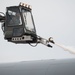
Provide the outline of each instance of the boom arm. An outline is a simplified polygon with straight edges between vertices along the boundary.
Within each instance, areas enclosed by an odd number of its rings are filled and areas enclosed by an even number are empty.
[[[38,36],[37,40],[38,42],[43,44],[47,46],[47,47],[51,47],[52,49],[52,46],[48,43],[52,43],[55,44],[55,42],[54,42],[52,37],[51,36],[48,40],[43,38],[39,36]]]
[[[0,12],[0,22],[4,22],[5,20],[5,14],[2,12]]]

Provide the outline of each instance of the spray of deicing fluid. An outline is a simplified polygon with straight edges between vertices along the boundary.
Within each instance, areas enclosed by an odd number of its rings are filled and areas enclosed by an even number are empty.
[[[68,51],[73,54],[75,54],[75,48],[70,46],[61,45],[61,44],[56,43],[54,44],[62,48],[66,51]]]
[[[49,38],[49,42],[50,42],[56,45],[57,46],[58,46],[66,51],[71,52],[69,53],[75,54],[75,48],[70,46],[66,46],[61,44],[55,43],[52,37]]]

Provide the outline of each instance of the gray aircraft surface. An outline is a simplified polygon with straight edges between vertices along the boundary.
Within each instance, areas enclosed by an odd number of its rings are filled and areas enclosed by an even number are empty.
[[[54,60],[55,59],[51,60],[45,60],[31,61],[27,61],[12,63],[6,63],[0,64],[0,75],[75,75],[75,59],[58,59]]]

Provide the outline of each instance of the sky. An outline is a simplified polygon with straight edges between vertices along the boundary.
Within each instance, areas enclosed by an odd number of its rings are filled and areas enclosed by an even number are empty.
[[[75,28],[75,0],[0,0],[0,11],[5,13],[6,9],[6,7],[11,6],[17,5],[21,2],[23,2],[31,5],[32,7],[32,12],[35,24],[36,30],[38,35],[44,38],[48,39],[49,37],[53,37],[55,42],[56,43],[63,44],[67,46],[69,46],[75,48],[75,34],[74,36]],[[49,48],[41,44],[39,44],[35,47],[31,47],[30,45],[26,44],[16,44],[8,42],[5,39],[4,41],[4,36],[0,26],[0,63],[13,62],[27,61],[38,60],[43,60],[56,59],[60,59],[75,58],[75,55],[70,53],[67,51],[65,51],[61,48],[57,46],[52,44],[53,48]]]

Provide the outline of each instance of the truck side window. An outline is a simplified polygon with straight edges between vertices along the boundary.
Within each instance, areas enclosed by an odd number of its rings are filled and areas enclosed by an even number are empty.
[[[26,29],[30,31],[35,31],[34,25],[32,17],[31,12],[23,10],[22,11],[24,20]]]

